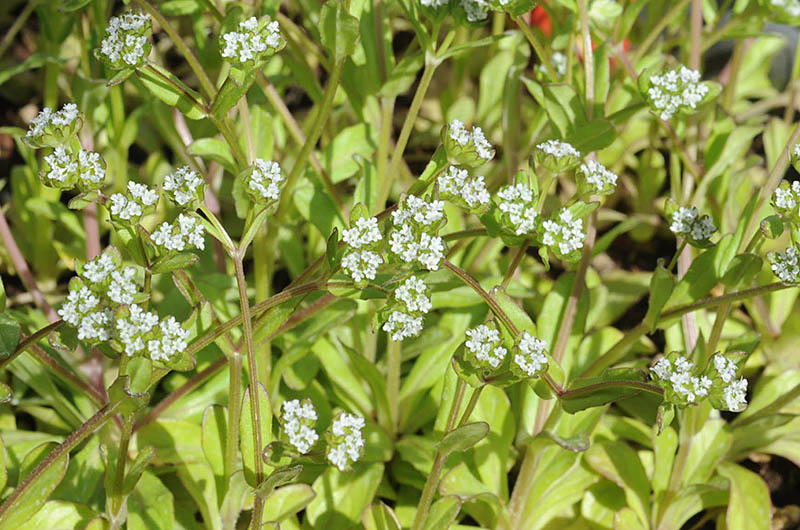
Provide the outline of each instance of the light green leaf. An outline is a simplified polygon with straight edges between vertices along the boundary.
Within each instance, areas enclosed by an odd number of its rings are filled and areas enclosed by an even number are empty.
[[[308,505],[316,496],[315,491],[307,484],[297,483],[277,488],[270,496],[264,507],[264,520],[280,522],[286,518],[298,512]]]
[[[188,119],[199,120],[206,116],[205,110],[199,106],[200,97],[197,93],[183,84],[180,80],[167,70],[160,66],[149,62],[148,68],[137,69],[137,74],[148,90],[159,99],[168,105],[179,109]],[[151,66],[156,72],[152,71]]]
[[[594,444],[585,454],[585,458],[588,465],[603,476],[624,489],[627,503],[637,514],[641,522],[649,521],[650,507],[650,482],[638,456],[632,448],[625,443],[613,441],[605,441]]]
[[[444,455],[448,455],[454,452],[460,452],[469,449],[485,437],[489,431],[489,425],[485,422],[476,422],[464,425],[448,433],[436,444],[439,451]]]
[[[718,468],[721,475],[726,477],[731,481],[730,496],[727,510],[726,521],[728,528],[740,530],[769,530],[770,526],[771,501],[769,491],[765,482],[760,476],[738,465],[726,461]]]
[[[28,476],[19,484],[25,486],[24,491],[11,503],[0,517],[0,528],[6,528],[13,529],[18,528],[31,519],[45,504],[48,497],[65,475],[69,460],[69,456],[66,452],[48,465],[46,469],[30,482],[26,483]]]
[[[365,530],[401,530],[401,526],[397,516],[391,508],[386,506],[383,502],[379,502],[367,507],[362,514],[361,522]]]
[[[272,440],[272,411],[268,394],[263,385],[258,384],[258,401],[260,412],[261,447],[254,447],[254,428],[251,409],[252,405],[249,387],[245,392],[242,408],[240,427],[240,447],[246,480],[252,487],[259,487],[259,481],[256,475],[256,460],[260,461],[263,448]]]
[[[204,455],[214,474],[218,491],[222,492],[226,491],[227,475],[224,464],[224,456],[227,451],[227,431],[228,413],[227,408],[217,405],[211,405],[204,411],[202,423],[202,437],[201,444]]]
[[[314,482],[312,486],[317,495],[306,508],[307,521],[314,528],[345,528],[356,525],[365,507],[371,503],[383,475],[384,466],[380,463],[368,464],[355,463],[353,472],[342,472],[330,465]]]
[[[436,501],[432,505],[425,521],[424,530],[434,530],[447,529],[455,520],[461,508],[462,502],[458,496],[453,495],[449,495],[441,498]]]
[[[219,163],[232,174],[237,174],[237,167],[229,147],[227,143],[218,138],[201,138],[196,140],[188,147],[187,152],[192,155],[199,156],[205,159],[215,161]]]
[[[128,511],[127,526],[128,530],[150,530],[154,528],[174,528],[174,515],[173,496],[169,489],[151,472],[145,471],[133,492],[128,498],[127,503]]]
[[[0,359],[11,356],[14,352],[16,347],[19,342],[21,331],[19,324],[6,313],[0,313]]]
[[[348,13],[341,0],[328,0],[321,9],[319,27],[321,42],[335,60],[339,60],[353,54],[355,50],[356,42],[359,36],[359,20]]]
[[[653,272],[650,283],[650,295],[648,309],[643,321],[645,324],[649,325],[651,331],[654,330],[662,310],[664,306],[669,299],[675,286],[675,279],[672,273],[663,266],[663,260],[659,260],[655,270]]]
[[[97,515],[95,511],[82,504],[58,500],[53,500],[45,503],[41,510],[40,510],[28,520],[23,522],[21,526],[17,527],[18,530],[34,530],[68,528],[84,528],[89,521]]]

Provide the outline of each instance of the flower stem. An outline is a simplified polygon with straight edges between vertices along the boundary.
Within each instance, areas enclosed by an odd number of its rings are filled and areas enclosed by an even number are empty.
[[[546,52],[544,47],[526,21],[520,16],[514,16],[513,19],[525,36],[533,48],[540,61],[545,67],[549,78],[554,82],[558,82],[559,78]]]
[[[112,520],[118,522],[120,511],[124,502],[124,496],[123,491],[126,466],[133,423],[132,418],[130,414],[124,414],[123,423],[120,438],[112,492],[110,492],[111,496],[111,500]]]
[[[491,295],[480,286],[480,284],[465,271],[445,259],[443,262],[444,267],[450,270],[477,293],[481,296],[493,312],[503,323],[514,336],[518,335],[519,331],[513,322],[497,303]]]
[[[402,358],[401,343],[393,340],[387,336],[387,397],[389,405],[389,433],[392,437],[397,434],[399,422],[399,396]]]
[[[502,289],[506,289],[510,282],[515,272],[525,255],[531,241],[527,238],[518,248],[512,260],[501,284]]]

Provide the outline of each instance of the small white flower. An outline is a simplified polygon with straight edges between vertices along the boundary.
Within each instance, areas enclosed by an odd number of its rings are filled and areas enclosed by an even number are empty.
[[[82,269],[81,276],[88,281],[96,284],[103,283],[117,268],[117,266],[109,253],[103,253],[85,264]]]
[[[86,286],[82,286],[79,290],[70,290],[66,301],[58,311],[59,316],[66,322],[77,327],[84,315],[95,309],[100,302],[99,298],[93,294],[91,290]]]
[[[178,219],[171,225],[166,222],[162,223],[153,233],[151,236],[152,241],[157,245],[163,247],[169,251],[183,251],[187,245],[191,245],[203,251],[204,247],[204,227],[197,219],[180,213]]]
[[[769,253],[768,256],[771,263],[771,269],[775,275],[784,283],[794,283],[798,282],[798,276],[800,276],[800,265],[798,262],[800,258],[800,254],[797,248],[793,246],[782,252]]]
[[[471,179],[467,170],[459,168],[455,166],[450,166],[446,172],[437,178],[440,193],[456,198],[460,198],[470,209],[487,205],[491,199],[486,187],[483,176],[477,176]]]
[[[144,352],[147,346],[145,335],[149,334],[154,331],[159,321],[158,315],[152,312],[148,312],[135,304],[130,305],[130,312],[129,316],[117,319],[116,324],[116,335],[123,347],[125,354],[129,356]]]
[[[556,215],[557,220],[550,219],[543,222],[544,234],[542,240],[544,244],[552,247],[557,246],[562,255],[567,255],[582,248],[585,235],[583,232],[583,222],[581,218],[575,219],[569,210],[563,209]]]
[[[382,239],[382,235],[378,226],[377,218],[373,217],[367,218],[362,217],[356,220],[355,225],[349,229],[342,231],[342,239],[350,246],[355,249],[374,244]]]
[[[432,304],[430,299],[427,295],[427,287],[423,280],[412,276],[407,279],[395,290],[394,295],[396,299],[404,304],[406,309],[410,313],[428,313],[432,308]]]
[[[536,148],[547,154],[551,155],[558,159],[564,158],[568,156],[572,156],[577,158],[581,158],[581,153],[573,147],[570,143],[557,140],[551,139],[537,145]]]
[[[419,336],[423,328],[423,320],[422,316],[416,317],[400,311],[393,311],[382,327],[383,331],[387,332],[393,341],[401,341],[407,338]]]
[[[460,0],[460,4],[465,11],[468,19],[471,22],[475,22],[485,20],[488,15],[488,4],[486,0]]]
[[[221,55],[235,63],[244,64],[250,62],[255,62],[267,55],[269,51],[274,51],[281,46],[281,35],[278,21],[272,21],[267,24],[259,24],[258,18],[252,17],[239,24],[239,31],[225,33],[221,37]]]
[[[674,233],[683,237],[689,237],[696,241],[708,240],[717,229],[710,217],[706,216],[700,217],[698,210],[694,207],[680,207],[673,215],[670,230]]]
[[[447,6],[450,0],[420,0],[421,5],[428,7],[433,7],[435,8]]]
[[[794,210],[797,206],[798,195],[800,197],[800,181],[792,182],[791,187],[785,189],[781,187],[776,188],[774,194],[774,203],[778,208],[789,211]]]
[[[102,342],[109,340],[111,336],[111,327],[113,320],[113,311],[106,309],[102,309],[87,314],[82,317],[78,326],[78,339]]]
[[[79,181],[87,188],[96,189],[102,185],[105,179],[105,170],[99,154],[80,149],[77,155],[77,173]]]
[[[746,398],[746,393],[748,385],[748,380],[741,378],[731,382],[723,390],[723,398],[726,403],[727,409],[734,412],[738,412],[744,409],[747,403]]]
[[[440,221],[444,216],[444,202],[438,200],[426,201],[414,195],[407,195],[401,202],[396,210],[392,213],[393,225],[401,225],[411,220],[423,226],[430,226]]]
[[[559,77],[563,77],[566,73],[568,62],[568,57],[563,53],[558,51],[554,51],[550,58],[551,64],[555,70]],[[543,63],[538,66],[538,71],[545,75],[549,75],[547,69]]]
[[[316,410],[310,400],[306,399],[302,401],[295,399],[293,400],[285,401],[282,406],[283,411],[282,420],[284,429],[289,439],[289,443],[302,454],[308,453],[320,437],[314,428],[314,426],[318,418]]]
[[[57,146],[52,153],[43,158],[49,169],[45,176],[46,179],[52,182],[64,183],[73,180],[77,175],[78,165],[77,161],[73,158],[68,150],[62,146]]]
[[[531,335],[527,332],[523,332],[518,345],[518,353],[515,354],[513,361],[517,368],[524,374],[530,377],[538,376],[547,366],[548,362],[545,352],[547,347],[546,342]]]
[[[709,91],[708,86],[700,82],[701,77],[699,72],[682,66],[678,69],[669,71],[662,75],[651,75],[650,80],[651,86],[647,92],[651,103],[658,113],[661,119],[668,120],[676,113],[682,110],[695,109]]]
[[[43,108],[37,116],[30,122],[26,137],[34,139],[42,135],[49,126],[54,126],[55,128],[64,129],[70,127],[80,114],[75,103],[67,103],[58,111],[54,111],[48,107]]]
[[[168,192],[170,196],[176,204],[186,207],[190,202],[196,199],[202,199],[200,192],[204,182],[195,171],[186,166],[180,168],[175,172],[166,176],[163,185],[163,189]]]
[[[140,13],[129,12],[119,17],[113,17],[109,21],[105,36],[98,53],[109,63],[116,68],[133,67],[142,64],[148,51],[149,15]]]
[[[365,424],[364,418],[348,413],[339,413],[334,419],[329,431],[329,443],[327,457],[330,463],[337,467],[340,471],[344,471],[349,465],[358,461],[365,444],[362,434]]]
[[[507,354],[507,349],[503,347],[499,331],[482,324],[475,328],[469,329],[465,332],[468,339],[465,343],[466,350],[483,364],[487,364],[492,368],[498,368],[505,358]]]
[[[500,189],[497,195],[500,200],[498,207],[514,230],[516,235],[523,235],[535,231],[537,214],[532,190],[523,184],[507,185]]]
[[[736,363],[723,355],[717,354],[713,358],[715,367],[724,383],[730,383],[735,379],[737,371]]]
[[[390,250],[406,263],[410,264],[417,263],[431,271],[438,270],[445,253],[445,247],[442,238],[438,236],[433,236],[425,232],[415,232],[411,225],[407,223],[394,230],[390,236]]]
[[[481,128],[474,126],[471,132],[467,130],[461,120],[455,119],[449,123],[449,137],[460,146],[465,148],[472,144],[478,156],[484,161],[490,161],[495,155],[495,150],[486,138]],[[485,2],[485,0],[462,0],[462,5],[466,2]]]
[[[254,168],[248,179],[248,188],[256,198],[267,201],[278,201],[280,194],[280,183],[285,180],[282,174],[282,171],[278,163],[257,158],[254,162]]]
[[[691,375],[691,371],[695,364],[684,357],[676,357],[672,364],[667,358],[661,358],[650,371],[660,380],[669,385],[673,392],[685,399],[687,403],[694,403],[699,398],[707,396],[712,384],[712,380],[704,375],[699,377]]]
[[[126,221],[137,220],[144,212],[145,208],[155,205],[158,201],[159,197],[158,191],[147,187],[146,185],[137,183],[130,181],[127,186],[128,190],[128,194],[116,193],[111,195],[109,199],[110,203],[109,209],[113,217]]]
[[[189,334],[188,330],[183,329],[178,321],[174,317],[170,316],[159,323],[159,327],[160,337],[149,340],[147,343],[148,354],[151,360],[166,362],[176,355],[180,355],[187,347]]]
[[[344,255],[341,262],[342,266],[356,282],[360,282],[365,279],[374,280],[376,276],[378,269],[383,262],[381,256],[374,251],[366,250],[353,250]]]
[[[126,266],[120,270],[113,270],[111,273],[111,281],[108,287],[107,294],[110,300],[118,304],[127,305],[132,304],[138,291],[135,279],[136,271],[133,267]]]
[[[584,177],[586,181],[590,186],[594,194],[609,194],[613,192],[617,184],[618,176],[614,173],[598,162],[593,160],[590,160],[580,166],[580,172]]]

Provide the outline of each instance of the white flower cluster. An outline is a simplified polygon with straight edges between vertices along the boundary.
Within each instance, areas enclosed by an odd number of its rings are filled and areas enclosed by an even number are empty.
[[[617,185],[618,176],[614,173],[598,162],[594,160],[590,160],[580,165],[579,171],[584,177],[592,193],[599,194],[612,194]]]
[[[47,127],[51,127],[61,129],[71,127],[80,114],[75,103],[67,103],[59,110],[54,112],[50,107],[44,107],[34,119],[30,122],[26,137],[33,139],[37,138],[46,132]]]
[[[535,202],[532,190],[524,184],[516,184],[514,185],[508,185],[499,190],[498,195],[500,201],[498,205],[499,210],[504,214],[504,218],[509,222],[516,235],[521,235],[530,233],[535,231],[537,215]]]
[[[254,162],[254,168],[248,179],[248,188],[254,198],[261,201],[265,201],[269,202],[278,200],[280,195],[280,183],[284,181],[281,168],[277,162],[271,161],[266,161],[257,157]]]
[[[187,245],[191,245],[203,251],[204,247],[204,227],[196,218],[180,213],[177,219],[172,225],[164,221],[153,233],[151,236],[152,241],[157,245],[163,247],[168,251],[183,251]]]
[[[281,45],[281,35],[278,21],[272,21],[267,24],[260,24],[254,16],[244,21],[239,23],[239,31],[226,33],[220,37],[224,44],[221,51],[222,56],[240,64],[258,61],[270,52],[279,49]]]
[[[163,184],[163,188],[174,202],[180,206],[186,207],[194,200],[203,200],[202,194],[204,182],[202,178],[193,170],[187,166],[180,168],[175,172],[166,176]]]
[[[113,319],[113,311],[100,306],[101,300],[87,286],[83,285],[76,289],[70,289],[67,300],[58,311],[59,316],[66,322],[77,328],[79,340],[86,340],[100,342],[108,340],[111,336],[111,326]]]
[[[119,68],[128,67],[134,67],[142,64],[148,52],[149,15],[141,13],[129,12],[119,17],[114,17],[109,20],[109,24],[106,30],[106,35],[102,42],[99,52],[110,64]]]
[[[125,355],[132,356],[138,354],[146,354],[152,361],[168,361],[186,349],[188,345],[189,332],[183,329],[174,317],[170,316],[159,321],[159,317],[155,313],[146,311],[134,303],[129,309],[129,315],[116,319],[116,336],[123,348]]]
[[[64,185],[72,184],[77,176],[78,162],[73,158],[72,153],[62,146],[57,146],[52,153],[44,157],[44,161],[48,167],[48,171],[44,175],[45,179],[49,184],[53,185],[57,183]]]
[[[547,367],[548,361],[545,353],[547,346],[546,342],[531,335],[527,332],[523,332],[518,345],[518,352],[514,355],[513,362],[517,369],[524,375],[531,377],[536,377]]]
[[[770,253],[768,256],[771,263],[771,271],[784,283],[790,284],[798,282],[798,278],[800,275],[800,264],[798,263],[800,256],[797,247],[792,246],[781,252]]]
[[[42,175],[47,184],[60,187],[70,187],[76,183],[82,189],[94,190],[102,187],[106,174],[104,164],[99,154],[81,149],[76,152],[62,146],[57,146],[52,153],[43,158],[49,170]]]
[[[773,197],[773,204],[775,208],[781,214],[797,218],[800,213],[797,208],[800,203],[800,181],[793,181],[790,185],[787,183],[780,186],[775,189]],[[798,150],[799,145],[794,150]]]
[[[394,229],[390,235],[390,250],[404,262],[410,264],[417,263],[431,271],[438,269],[441,262],[444,257],[445,249],[444,241],[435,233],[438,228],[446,219],[443,211],[444,205],[443,201],[426,201],[413,195],[407,195],[399,206],[392,214]]]
[[[673,115],[681,110],[695,109],[709,91],[708,86],[700,82],[701,77],[699,72],[682,66],[678,69],[669,71],[662,75],[651,75],[650,80],[650,87],[648,91],[648,95],[652,104],[659,113],[660,119],[669,120]]]
[[[680,207],[677,211],[673,213],[670,228],[672,232],[683,237],[688,237],[696,241],[708,240],[717,229],[710,217],[706,216],[700,217],[697,208],[693,207]]]
[[[487,19],[489,6],[486,0],[460,0],[460,4],[464,10],[467,16],[467,19],[471,22],[475,22]]]
[[[309,399],[300,400],[295,399],[283,402],[282,423],[290,443],[296,450],[302,454],[308,453],[320,437],[314,428],[316,422],[318,418],[317,411]]]
[[[495,150],[486,138],[481,128],[477,126],[473,127],[471,132],[467,130],[464,124],[461,120],[456,119],[449,123],[449,138],[462,147],[467,147],[471,144],[473,145],[477,155],[484,161],[491,160],[495,155]],[[467,1],[475,1],[473,0],[462,0],[462,2]]]
[[[328,433],[327,460],[341,471],[345,471],[349,465],[359,460],[365,443],[362,434],[366,420],[353,414],[341,412],[334,419]]]
[[[437,178],[440,193],[448,197],[464,203],[468,209],[473,209],[487,205],[491,199],[486,187],[483,176],[478,176],[470,178],[467,170],[459,168],[455,166],[450,166],[446,172]]]
[[[396,288],[393,296],[394,300],[389,310],[389,315],[382,328],[395,341],[401,341],[405,339],[418,336],[423,328],[423,315],[427,313],[432,309],[432,305],[426,284],[415,276],[411,276]]]
[[[550,61],[558,76],[563,77],[566,73],[567,66],[568,62],[567,56],[563,53],[558,51],[554,51],[550,58]],[[541,63],[538,67],[539,72],[546,76],[548,73],[547,68]]]
[[[672,363],[668,358],[663,357],[653,366],[652,371],[658,378],[666,384],[670,385],[672,391],[688,403],[693,403],[699,398],[707,396],[708,392],[712,385],[712,380],[704,375],[699,377],[691,375],[690,372],[695,364],[682,357],[678,356]]]
[[[788,15],[792,17],[800,17],[800,0],[771,0],[771,5],[774,7],[781,8]]]
[[[547,154],[551,155],[558,159],[564,158],[568,156],[572,156],[577,158],[581,158],[581,153],[569,143],[553,139],[551,139],[537,145],[536,148]]]
[[[130,314],[126,317],[117,318],[116,327],[117,337],[123,347],[124,353],[129,357],[140,353],[144,353],[147,347],[146,342],[146,335],[150,334],[157,327],[160,318],[155,313],[146,311],[136,304],[130,306]]]
[[[507,349],[503,347],[501,338],[498,330],[491,328],[485,324],[481,324],[475,328],[469,329],[465,332],[468,339],[465,343],[466,350],[486,369],[487,365],[493,369],[498,368],[505,358],[507,354]]]
[[[795,158],[800,158],[800,143],[794,146],[793,153]]]
[[[450,0],[420,0],[421,5],[423,6],[437,8],[447,6]]]
[[[342,266],[356,282],[361,282],[366,279],[374,280],[379,267],[384,261],[380,254],[374,250],[374,245],[382,240],[382,235],[378,226],[377,217],[361,217],[356,220],[354,226],[342,232],[343,240],[353,249],[346,253],[342,259]]]
[[[91,189],[96,189],[103,185],[105,178],[105,168],[99,154],[95,152],[90,152],[80,148],[77,154],[77,173],[79,184]]]
[[[129,181],[127,187],[127,194],[119,193],[112,194],[109,199],[110,203],[110,212],[112,216],[120,220],[136,222],[142,215],[145,209],[155,205],[159,199],[159,191],[149,188],[146,185]]]
[[[744,409],[746,405],[746,393],[748,385],[748,381],[741,377],[737,379],[737,367],[734,361],[722,355],[718,354],[713,357],[715,367],[725,385],[722,395],[728,410],[738,412]]]
[[[583,222],[581,218],[575,219],[570,211],[566,209],[562,209],[555,217],[559,220],[550,219],[543,222],[544,234],[541,241],[545,244],[552,247],[557,245],[558,249],[562,255],[567,255],[582,248],[585,235],[583,232]]]

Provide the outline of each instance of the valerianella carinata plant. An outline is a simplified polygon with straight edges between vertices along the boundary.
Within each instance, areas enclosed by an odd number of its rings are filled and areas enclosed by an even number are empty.
[[[800,325],[800,117],[798,111],[800,2],[796,0],[678,1],[549,0],[253,1],[212,0],[20,2],[7,2],[0,50],[5,121],[0,138],[0,398],[0,528],[161,529],[659,529],[787,530],[798,526],[796,480],[800,473]]]

